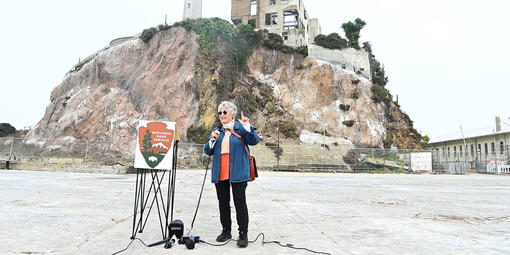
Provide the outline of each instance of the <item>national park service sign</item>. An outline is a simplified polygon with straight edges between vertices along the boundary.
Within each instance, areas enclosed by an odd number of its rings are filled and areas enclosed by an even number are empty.
[[[134,167],[137,168],[148,169],[169,170],[172,168],[173,158],[173,150],[175,134],[176,133],[175,126],[176,128],[175,122],[157,121],[150,121],[140,120],[138,126],[138,136],[135,154],[135,162]]]

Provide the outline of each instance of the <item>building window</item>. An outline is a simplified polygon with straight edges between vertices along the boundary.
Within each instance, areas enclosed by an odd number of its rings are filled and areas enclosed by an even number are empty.
[[[284,11],[283,15],[283,24],[284,28],[298,28],[298,14],[296,10],[293,10],[289,11]]]
[[[459,146],[459,155],[462,156],[462,152],[463,152],[462,146]]]
[[[450,147],[446,148],[448,149],[448,157],[450,157]]]
[[[270,4],[273,5],[277,4],[276,3],[276,0],[270,0]]]
[[[471,157],[474,158],[474,145],[472,144],[470,145],[471,151]]]
[[[250,15],[252,16],[257,15],[257,2],[255,1],[251,1],[250,6]]]
[[[247,21],[249,22],[248,23],[252,28],[256,28],[256,19],[251,19]]]
[[[278,14],[276,13],[267,13],[265,16],[265,24],[268,25],[277,25],[278,23]]]
[[[495,151],[495,145],[493,141],[491,144],[491,153],[493,154],[497,153]]]
[[[286,32],[282,32],[282,36],[283,40],[288,40],[288,31],[284,31]]]
[[[503,154],[504,152],[504,142],[500,142],[500,154]]]
[[[484,149],[486,150],[484,150],[485,154],[488,154],[488,146],[486,142],[484,145]]]
[[[242,22],[242,20],[240,19],[236,19],[232,20],[233,24],[236,25],[243,23]]]

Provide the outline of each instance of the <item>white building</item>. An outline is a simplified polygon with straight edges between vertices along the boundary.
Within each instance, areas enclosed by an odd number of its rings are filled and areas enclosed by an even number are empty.
[[[190,18],[193,19],[201,18],[202,16],[202,0],[186,0],[184,1],[184,5],[183,20]]]

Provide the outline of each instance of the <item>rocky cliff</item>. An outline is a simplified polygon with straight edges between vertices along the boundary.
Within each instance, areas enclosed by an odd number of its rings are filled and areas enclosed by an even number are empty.
[[[374,102],[371,82],[358,74],[345,70],[340,66],[295,54],[267,48],[261,45],[255,47],[246,64],[242,66],[232,64],[228,56],[228,48],[219,42],[209,54],[204,53],[197,42],[198,34],[177,26],[155,33],[152,39],[146,43],[138,39],[128,41],[105,50],[75,72],[69,73],[61,84],[52,91],[51,100],[42,119],[27,136],[31,138],[56,139],[105,140],[110,141],[108,150],[118,150],[119,145],[135,141],[137,124],[140,119],[154,120],[163,119],[177,122],[182,141],[202,142],[216,122],[216,105],[223,100],[232,100],[250,117],[252,124],[258,128],[264,143],[274,142],[278,130],[286,143],[322,143],[351,144],[364,147],[382,147],[385,142],[403,148],[419,148],[420,136],[401,115],[401,111],[391,99]],[[129,156],[132,152],[124,151],[123,156]]]

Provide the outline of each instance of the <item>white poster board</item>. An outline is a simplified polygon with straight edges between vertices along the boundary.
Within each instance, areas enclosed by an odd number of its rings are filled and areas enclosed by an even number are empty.
[[[411,170],[416,172],[417,171],[422,171],[420,172],[426,171],[431,172],[432,170],[432,152],[411,152]]]
[[[173,162],[173,150],[176,133],[176,122],[158,121],[152,121],[140,120],[138,126],[137,144],[135,154],[134,168],[147,169],[171,170]]]

